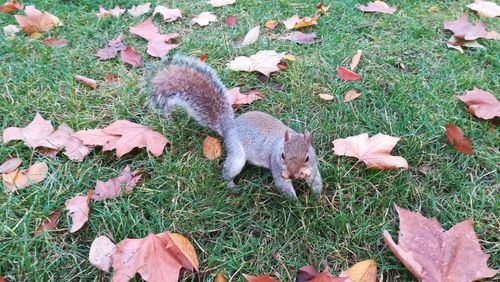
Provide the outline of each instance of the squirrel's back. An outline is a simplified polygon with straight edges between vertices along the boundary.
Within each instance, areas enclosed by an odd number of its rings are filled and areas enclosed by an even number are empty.
[[[165,60],[165,66],[155,71],[151,80],[152,92],[152,102],[166,113],[168,113],[176,106],[180,106],[186,109],[189,115],[193,117],[199,123],[208,127],[222,135],[231,122],[234,118],[234,114],[228,98],[227,91],[225,87],[218,77],[215,71],[205,63],[198,60],[187,57],[177,55],[170,60]]]

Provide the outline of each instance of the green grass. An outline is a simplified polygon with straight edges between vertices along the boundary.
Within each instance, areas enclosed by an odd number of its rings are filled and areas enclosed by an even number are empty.
[[[13,40],[0,39],[0,128],[27,125],[38,111],[55,125],[66,123],[76,130],[105,126],[117,119],[126,119],[149,126],[165,134],[173,143],[161,157],[155,158],[142,149],[117,160],[113,153],[96,150],[82,163],[70,161],[61,154],[55,159],[48,159],[18,142],[0,145],[0,161],[14,156],[22,158],[25,166],[36,161],[47,160],[50,174],[45,181],[15,193],[0,193],[0,274],[19,281],[50,280],[54,281],[107,280],[112,276],[95,269],[87,260],[90,244],[96,236],[105,235],[117,243],[123,239],[144,237],[150,232],[172,231],[182,233],[193,242],[201,263],[198,278],[210,282],[217,271],[222,270],[236,281],[242,281],[242,273],[267,273],[286,281],[286,272],[272,254],[279,254],[292,276],[302,265],[311,264],[321,270],[328,265],[334,274],[360,260],[372,258],[378,262],[381,281],[410,281],[412,276],[381,242],[381,233],[385,228],[397,237],[398,221],[393,205],[420,211],[427,217],[437,217],[446,229],[471,216],[483,250],[490,255],[489,267],[499,268],[499,182],[500,145],[498,123],[473,118],[455,97],[476,86],[499,95],[499,41],[480,40],[489,50],[466,49],[465,54],[446,48],[444,43],[451,35],[443,29],[443,21],[455,19],[466,11],[475,22],[480,19],[465,7],[471,1],[399,1],[399,10],[393,15],[364,14],[355,8],[356,1],[325,1],[333,6],[330,13],[319,20],[317,26],[306,30],[316,32],[322,42],[307,47],[276,39],[287,32],[281,26],[271,31],[264,28],[256,44],[238,49],[233,42],[251,28],[269,19],[283,20],[297,13],[301,16],[312,16],[315,1],[274,1],[238,0],[237,5],[214,9],[202,1],[160,1],[164,6],[182,8],[184,16],[182,21],[163,24],[156,18],[163,31],[180,33],[180,47],[171,52],[196,55],[208,53],[207,62],[216,69],[227,86],[255,87],[264,92],[267,98],[237,111],[258,110],[268,112],[298,131],[311,130],[320,160],[320,169],[324,179],[324,193],[319,201],[313,200],[304,186],[299,186],[299,202],[288,202],[274,189],[269,171],[247,166],[239,180],[243,194],[231,197],[221,176],[221,161],[206,161],[201,148],[204,137],[215,133],[202,128],[181,112],[168,122],[148,107],[145,94],[139,87],[143,71],[124,65],[117,60],[97,61],[94,53],[118,34],[122,33],[125,42],[141,52],[146,62],[157,61],[145,54],[146,41],[128,33],[128,27],[143,21],[147,17],[96,18],[99,1],[30,1],[60,18],[65,25],[44,33],[44,37],[63,37],[71,42],[64,48],[51,48],[21,33]],[[57,230],[35,238],[34,232],[39,223],[69,198],[93,188],[97,179],[104,180],[117,175],[126,164],[145,170],[145,177],[131,195],[91,204],[90,220],[75,234],[69,234],[70,217],[63,213]],[[407,171],[370,171],[350,158],[333,156],[331,141],[365,132],[402,137],[393,154],[404,156],[411,166]],[[293,54],[298,60],[290,63],[287,71],[273,74],[268,82],[261,82],[254,74],[227,70],[226,64],[236,56],[250,55],[265,48]],[[461,155],[448,144],[444,132],[445,123],[455,123],[473,140],[474,156]],[[189,25],[189,18],[203,11],[213,11],[221,20],[230,15],[238,15],[237,27],[231,29],[220,22],[202,28]],[[336,75],[336,66],[347,66],[356,49],[362,49],[364,54],[357,71],[364,79],[356,82],[343,82]],[[101,83],[95,92],[74,81],[76,73],[100,80],[107,73],[118,74],[123,82],[119,84]],[[360,98],[347,104],[342,102],[343,92],[355,88],[363,94]],[[106,8],[118,4],[127,8],[142,1],[109,1]],[[12,15],[0,14],[1,26],[16,23]],[[334,102],[324,102],[316,96],[320,93],[329,93],[336,97]],[[498,19],[484,19],[490,29],[500,30]],[[424,176],[416,170],[421,165],[431,166],[431,172]],[[272,83],[282,84],[284,91],[273,90]],[[407,70],[397,68],[396,63],[405,63]],[[439,9],[434,14],[428,10],[432,5]],[[193,274],[186,281],[197,280]]]

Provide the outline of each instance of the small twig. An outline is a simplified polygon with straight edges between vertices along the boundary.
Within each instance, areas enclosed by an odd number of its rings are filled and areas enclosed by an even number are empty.
[[[285,271],[288,277],[289,281],[289,282],[293,282],[293,281],[288,270],[286,266],[283,262],[280,256],[278,255],[280,254],[274,254],[272,255],[274,259],[275,259],[281,264]]]

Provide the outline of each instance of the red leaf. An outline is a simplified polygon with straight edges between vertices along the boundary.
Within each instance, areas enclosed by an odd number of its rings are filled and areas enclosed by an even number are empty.
[[[0,6],[0,12],[7,13],[18,11],[23,9],[24,7],[24,5],[19,3],[16,1],[9,1]]]
[[[457,98],[468,105],[468,111],[472,113],[476,116],[483,119],[491,119],[495,117],[500,117],[500,101],[496,100],[498,99],[490,93],[474,87],[473,91],[467,91],[465,95],[459,96]]]
[[[130,194],[135,186],[136,186],[142,175],[140,169],[130,173],[130,167],[127,165],[123,171],[116,178],[112,178],[105,182],[97,180],[95,189],[93,193],[92,199],[96,201],[102,201],[108,199],[119,197],[121,193],[126,193]]]
[[[454,21],[444,21],[444,28],[453,31],[455,37],[466,40],[474,40],[478,38],[485,37],[487,33],[486,32],[484,23],[472,24],[468,22],[468,17],[465,13],[464,15],[460,17]]]
[[[44,231],[51,230],[55,229],[57,225],[61,212],[61,209],[56,209],[50,214],[48,218],[44,219],[43,221],[37,229],[35,234],[38,236],[42,234],[43,234]]]
[[[436,219],[427,219],[419,213],[406,210],[396,206],[400,221],[399,244],[395,243],[386,229],[383,233],[383,240],[393,253],[419,281],[441,281],[468,282],[493,277],[498,271],[487,267],[488,255],[483,252],[473,228],[472,220],[469,219],[457,224],[447,231],[442,228]]]
[[[361,79],[361,77],[357,74],[343,67],[338,67],[337,69],[337,73],[340,78],[346,81],[353,81]]]
[[[136,26],[130,27],[129,30],[130,33],[137,35],[147,40],[149,40],[157,38],[159,34],[159,28],[154,25],[152,21],[152,17],[150,17],[143,22]]]
[[[136,67],[142,67],[143,65],[140,54],[134,50],[131,46],[126,46],[124,50],[120,52],[120,57],[123,62],[127,63]]]
[[[235,16],[230,16],[224,20],[224,23],[228,26],[232,27],[236,26],[237,22],[237,17]]]
[[[319,275],[319,274],[313,266],[308,265],[306,266],[301,267],[297,273],[296,278],[296,282],[305,282],[309,281]]]
[[[254,276],[246,274],[243,274],[244,278],[249,282],[280,282],[277,280],[272,278],[267,275]]]
[[[446,127],[446,134],[449,141],[452,146],[458,151],[464,154],[468,155],[472,155],[473,153],[471,140],[468,138],[464,137],[462,130],[456,126],[452,124],[447,124]]]
[[[86,86],[92,89],[96,89],[97,85],[97,81],[93,79],[91,79],[87,77],[79,75],[75,75],[75,79],[79,81]]]
[[[202,54],[204,55],[200,55],[199,58],[200,61],[204,61],[208,58],[208,54]]]
[[[101,49],[97,51],[96,56],[100,58],[102,60],[106,60],[112,58],[114,58],[118,52],[124,50],[126,46],[122,43],[121,39],[121,35],[118,35],[118,36],[109,42],[106,47]]]
[[[43,40],[43,44],[48,45],[46,46],[57,47],[63,47],[67,46],[68,42],[68,41],[64,39],[54,38],[50,38]]]

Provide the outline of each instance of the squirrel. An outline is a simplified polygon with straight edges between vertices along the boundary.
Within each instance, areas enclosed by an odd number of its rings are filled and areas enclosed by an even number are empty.
[[[297,199],[296,193],[292,184],[292,180],[304,180],[309,186],[316,197],[320,197],[322,186],[322,180],[318,170],[316,153],[312,145],[312,135],[307,130],[302,134],[296,132],[271,115],[256,111],[251,111],[235,117],[226,88],[219,78],[216,72],[207,64],[197,59],[179,55],[162,58],[163,64],[148,77],[152,104],[168,117],[174,108],[179,106],[185,109],[189,115],[200,124],[213,130],[223,137],[227,155],[223,163],[222,175],[227,182],[227,186],[236,192],[237,187],[233,180],[242,170],[246,162],[258,166],[270,169],[276,186],[284,195],[293,200]]]

